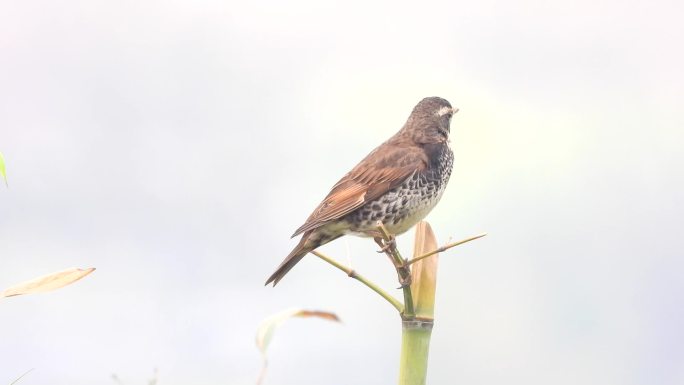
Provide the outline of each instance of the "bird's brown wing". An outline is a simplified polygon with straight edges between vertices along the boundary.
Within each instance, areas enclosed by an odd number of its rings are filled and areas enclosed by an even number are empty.
[[[305,232],[319,227],[330,221],[341,218],[362,206],[367,202],[372,201],[398,186],[416,172],[426,169],[428,160],[423,150],[417,147],[407,147],[386,143],[373,151],[350,172],[334,185],[331,191],[300,228],[294,233],[293,237]]]

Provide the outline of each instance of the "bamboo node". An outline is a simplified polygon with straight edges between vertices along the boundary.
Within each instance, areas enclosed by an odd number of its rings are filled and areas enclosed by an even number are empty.
[[[431,330],[434,325],[434,319],[425,319],[413,318],[411,319],[406,319],[402,321],[402,329],[416,329]]]

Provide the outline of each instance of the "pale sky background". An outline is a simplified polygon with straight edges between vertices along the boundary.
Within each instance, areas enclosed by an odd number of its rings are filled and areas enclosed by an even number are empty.
[[[573,1],[367,2],[97,1],[10,0],[0,3],[0,148],[7,160],[9,189],[0,187],[0,287],[68,267],[97,267],[95,274],[59,292],[0,300],[0,385],[34,368],[19,384],[83,385],[112,384],[114,373],[127,385],[145,384],[157,368],[160,385],[254,384],[261,362],[253,337],[262,318],[292,306],[336,311],[344,324],[307,319],[285,323],[272,343],[267,384],[396,384],[401,324],[392,308],[359,284],[314,257],[307,257],[273,290],[262,283],[298,240],[288,239],[335,182],[373,148],[401,127],[413,106],[424,96],[442,96],[461,109],[451,123],[456,162],[450,186],[429,218],[441,243],[488,231],[490,236],[442,255],[428,380],[430,384],[521,384],[674,385],[684,383],[684,271],[682,230],[684,179],[684,27],[682,2]],[[391,290],[397,277],[370,240],[341,239],[322,249]],[[399,245],[408,254],[413,233],[400,237]]]

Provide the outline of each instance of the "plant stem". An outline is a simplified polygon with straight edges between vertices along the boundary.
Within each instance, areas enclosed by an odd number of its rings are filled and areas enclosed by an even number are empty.
[[[432,251],[413,258],[410,261],[406,262],[406,265],[410,265],[423,259],[429,257],[433,255],[447,250],[451,248],[483,237],[487,235],[487,233],[483,233],[472,237],[467,238],[463,240],[445,245],[436,249]]]
[[[404,320],[402,323],[402,343],[400,361],[399,385],[424,385],[426,381],[428,358],[430,340],[433,324],[433,320],[416,320]]]
[[[401,302],[386,292],[374,283],[363,276],[357,273],[352,269],[319,252],[314,250],[311,253],[330,264],[343,271],[350,277],[362,283],[378,294],[387,301],[401,314],[404,312],[404,307]]]
[[[405,283],[410,281],[411,274],[410,267],[406,264],[406,260],[402,257],[397,248],[396,243],[383,224],[379,220],[378,225],[378,230],[382,235],[386,246],[389,246],[386,252],[393,260],[398,274],[400,278],[401,287],[403,291],[404,301],[404,311],[400,313],[403,320],[415,318],[414,304],[410,285]]]
[[[32,368],[28,370],[16,379],[11,383],[9,384],[12,385],[13,385],[17,383],[25,376],[29,373],[35,369],[33,368]]]
[[[433,258],[422,260],[413,266],[411,270],[412,282],[411,287],[414,298],[415,316],[411,319],[404,318],[402,324],[402,342],[399,373],[399,385],[425,385],[426,381],[429,347],[434,317],[434,308],[438,263],[438,258],[435,254]],[[418,256],[423,254],[428,250],[434,250],[437,246],[437,242],[431,228],[427,222],[419,222],[416,227],[413,255]]]

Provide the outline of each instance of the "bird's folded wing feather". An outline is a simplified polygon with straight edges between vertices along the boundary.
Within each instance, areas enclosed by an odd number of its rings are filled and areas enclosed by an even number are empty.
[[[319,227],[330,221],[341,218],[368,202],[372,201],[398,186],[415,173],[424,170],[427,166],[427,157],[422,149],[414,147],[403,147],[385,144],[372,152],[350,172],[334,185],[331,191],[321,204],[317,207],[304,224],[294,233],[293,237],[305,232]]]

